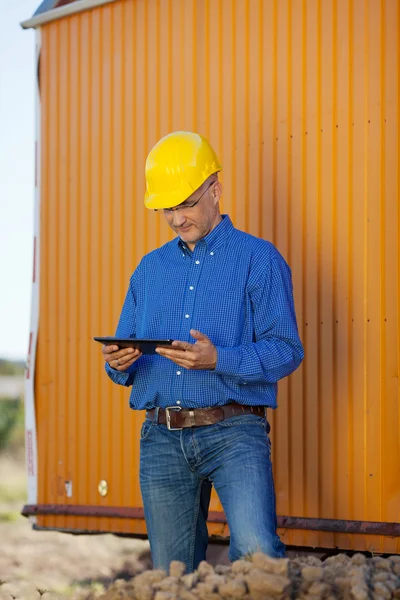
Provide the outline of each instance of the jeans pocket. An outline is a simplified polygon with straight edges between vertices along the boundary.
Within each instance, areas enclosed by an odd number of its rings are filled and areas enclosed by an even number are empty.
[[[143,423],[141,428],[140,435],[140,441],[142,441],[146,440],[150,433],[153,423],[151,420],[146,419]]]

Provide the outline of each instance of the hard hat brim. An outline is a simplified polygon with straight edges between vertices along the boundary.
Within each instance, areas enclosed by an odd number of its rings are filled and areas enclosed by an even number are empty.
[[[175,193],[169,194],[153,194],[149,195],[146,191],[144,202],[146,208],[151,209],[158,209],[171,208],[177,206],[183,202],[184,202],[186,198],[183,198]],[[185,197],[190,197],[190,192],[189,194]]]
[[[203,180],[194,190],[187,181],[186,185],[186,189],[181,189],[177,191],[155,194],[148,194],[147,190],[145,193],[144,202],[146,208],[155,210],[175,207],[182,203],[194,193],[204,182],[210,176],[222,170],[222,165],[218,164],[213,166],[218,168],[217,169],[208,174],[203,174]]]

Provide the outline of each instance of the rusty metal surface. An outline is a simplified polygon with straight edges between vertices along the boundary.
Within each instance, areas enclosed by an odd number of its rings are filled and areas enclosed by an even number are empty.
[[[296,517],[292,517],[278,516],[278,527],[283,528],[320,531],[338,533],[358,534],[381,535],[394,537],[400,535],[400,523],[391,523],[347,520],[327,519],[319,519]]]
[[[278,527],[286,529],[310,530],[341,533],[395,536],[400,536],[400,523],[368,522],[362,521],[327,519],[319,519],[296,517],[278,516]],[[47,505],[25,505],[21,513],[24,516],[47,515],[61,515],[103,517],[125,519],[144,519],[144,508],[111,507],[49,504]],[[226,523],[226,519],[223,513],[215,511],[210,511],[208,517],[209,523]]]
[[[144,519],[144,513],[143,508],[113,507],[109,506],[105,507],[95,506],[67,505],[57,504],[45,504],[41,505],[25,505],[20,513],[24,516],[45,515],[81,516],[104,517],[111,518],[134,519]]]

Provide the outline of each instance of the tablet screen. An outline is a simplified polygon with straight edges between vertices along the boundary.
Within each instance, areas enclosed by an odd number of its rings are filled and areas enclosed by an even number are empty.
[[[105,337],[94,337],[94,340],[103,344],[104,345],[116,345],[120,348],[125,348],[130,347],[139,349],[143,354],[154,354],[157,347],[164,346],[171,346],[173,339],[143,339],[127,338]]]

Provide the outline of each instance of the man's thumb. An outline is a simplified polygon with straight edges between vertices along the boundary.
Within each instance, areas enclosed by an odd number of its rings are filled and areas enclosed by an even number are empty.
[[[209,338],[204,334],[197,330],[191,329],[190,332],[191,336],[197,340],[197,341],[201,341],[206,342],[204,341],[209,341]]]

